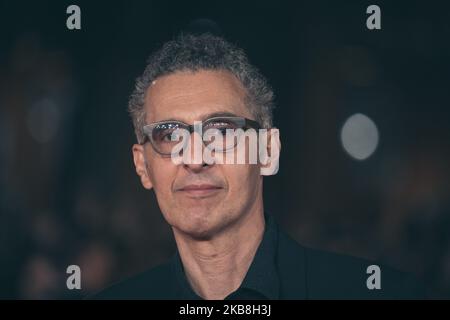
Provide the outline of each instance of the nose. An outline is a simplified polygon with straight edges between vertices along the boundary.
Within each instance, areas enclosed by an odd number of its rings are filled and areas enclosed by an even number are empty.
[[[190,152],[190,162],[182,164],[186,170],[197,173],[202,171],[212,166],[205,162],[203,157],[203,153],[205,146],[202,139],[201,135],[195,131],[191,135],[187,151]]]
[[[202,172],[202,171],[207,169],[211,166],[206,163],[202,162],[201,164],[184,164],[185,169],[191,172],[196,173]]]

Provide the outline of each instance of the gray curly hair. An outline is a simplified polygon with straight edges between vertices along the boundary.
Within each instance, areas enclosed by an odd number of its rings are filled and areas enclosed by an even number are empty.
[[[246,104],[254,118],[262,127],[267,129],[272,127],[272,111],[274,107],[274,93],[266,79],[257,68],[251,65],[244,51],[220,37],[206,33],[201,35],[187,34],[182,34],[174,40],[166,42],[163,46],[149,57],[146,68],[141,76],[137,78],[134,90],[129,99],[128,109],[132,119],[138,143],[143,143],[145,136],[143,129],[146,123],[146,117],[144,105],[147,89],[156,78],[180,71],[219,70],[225,70],[231,72],[236,78],[240,80],[247,93]]]

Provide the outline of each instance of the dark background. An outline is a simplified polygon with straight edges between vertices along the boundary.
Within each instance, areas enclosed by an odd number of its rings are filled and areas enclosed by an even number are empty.
[[[276,92],[275,124],[280,130],[283,147],[279,175],[265,179],[265,206],[287,231],[301,243],[317,248],[374,259],[421,277],[429,286],[432,297],[450,297],[450,116],[450,10],[445,1],[292,1],[218,2],[88,1],[11,1],[0,2],[0,298],[77,298],[118,280],[165,261],[175,249],[170,230],[161,216],[153,193],[143,189],[134,171],[130,148],[134,140],[132,125],[126,111],[127,100],[150,52],[183,30],[212,29],[246,50],[251,60],[269,79]],[[374,153],[364,161],[355,160],[343,148],[339,134],[346,119],[359,112],[373,120],[379,131],[379,144]],[[72,264],[80,265],[82,272],[82,291],[73,292],[66,289],[66,267]],[[66,7],[75,3],[81,7],[82,30],[72,32],[66,28]],[[366,8],[372,4],[380,5],[382,29],[371,31],[366,28]]]

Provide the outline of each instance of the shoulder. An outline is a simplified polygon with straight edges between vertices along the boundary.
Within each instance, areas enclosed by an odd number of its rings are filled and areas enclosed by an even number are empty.
[[[103,300],[126,299],[173,299],[174,297],[173,283],[174,279],[171,265],[168,263],[156,267],[137,275],[131,277],[125,280],[119,282],[91,296],[86,299]]]
[[[286,282],[295,278],[299,290],[303,292],[303,298],[316,299],[422,299],[426,298],[424,286],[410,275],[377,262],[355,257],[303,247],[285,234],[280,231],[279,246],[280,272],[282,281]]]

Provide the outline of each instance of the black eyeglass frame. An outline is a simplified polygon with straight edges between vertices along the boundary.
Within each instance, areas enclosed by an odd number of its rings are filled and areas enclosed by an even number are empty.
[[[178,120],[168,120],[164,121],[161,121],[148,124],[143,127],[144,136],[144,140],[139,144],[143,145],[149,141],[154,151],[161,155],[166,156],[170,155],[172,153],[165,153],[160,151],[155,145],[153,138],[153,130],[158,126],[166,124],[178,125],[177,129],[186,129],[191,135],[195,130],[195,125],[190,125]],[[249,129],[253,129],[258,130],[262,128],[260,124],[256,121],[244,117],[232,116],[221,116],[219,117],[212,117],[202,121],[202,131],[209,123],[217,121],[229,121],[237,124],[236,129],[242,129],[245,131]]]

